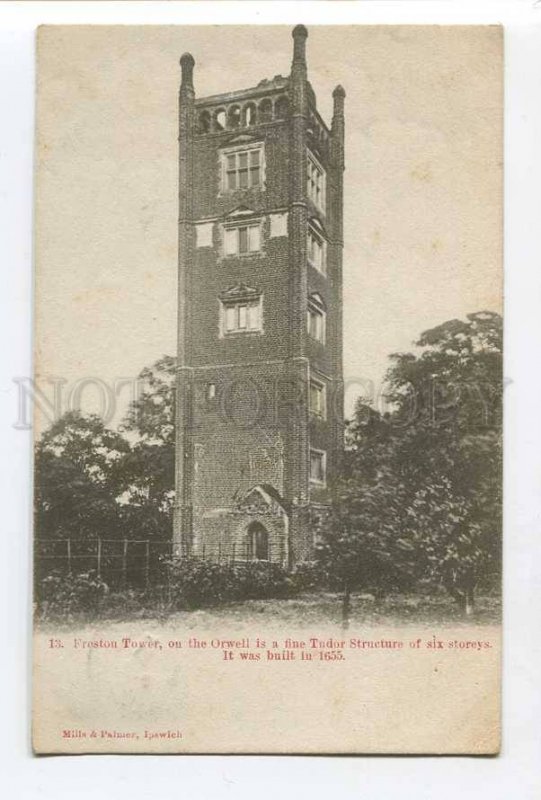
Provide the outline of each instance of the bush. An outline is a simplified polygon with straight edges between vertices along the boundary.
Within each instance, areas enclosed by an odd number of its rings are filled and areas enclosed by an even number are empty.
[[[42,618],[57,617],[68,619],[76,614],[87,613],[95,616],[100,609],[109,590],[108,585],[100,578],[94,569],[80,574],[66,573],[53,573],[42,580],[38,587],[37,602]]]
[[[184,558],[176,557],[167,561],[169,594],[171,610],[198,608],[218,604],[232,599],[234,587],[232,573],[229,566],[197,558]]]
[[[302,562],[295,566],[294,570],[291,574],[291,578],[297,592],[310,591],[324,589],[328,589],[329,579],[327,573],[321,564],[317,562]]]
[[[298,591],[294,580],[280,565],[256,561],[243,563],[221,564],[195,557],[173,558],[167,562],[169,578],[169,598],[171,610],[200,608],[237,600],[250,599],[281,598],[291,596]]]
[[[235,599],[260,599],[289,597],[296,593],[295,583],[289,574],[278,564],[254,561],[243,564],[236,564],[231,567]]]
[[[314,564],[299,564],[293,573],[288,573],[281,565],[262,561],[238,562],[222,564],[196,557],[176,557],[162,561],[167,577],[167,585],[155,585],[142,589],[127,588],[120,591],[111,591],[108,585],[93,570],[79,574],[53,573],[38,584],[37,601],[41,619],[60,619],[67,621],[83,616],[106,619],[132,619],[157,616],[164,619],[174,611],[198,609],[236,601],[255,599],[290,598],[304,591],[320,588],[323,580],[320,568]]]
[[[104,600],[99,609],[100,617],[107,620],[128,620],[144,618],[149,615],[153,616],[152,602],[149,599],[148,594],[145,590],[137,589],[126,589],[124,590],[111,591]]]

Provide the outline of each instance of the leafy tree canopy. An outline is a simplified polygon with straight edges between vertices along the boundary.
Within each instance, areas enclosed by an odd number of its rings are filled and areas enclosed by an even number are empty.
[[[175,432],[175,384],[176,358],[169,356],[164,356],[152,366],[144,368],[139,376],[139,383],[142,388],[137,399],[132,403],[121,428],[136,440],[124,462],[125,476],[130,486],[129,497],[131,506],[139,510],[145,519],[145,530],[152,529],[170,531],[172,508],[174,496]]]
[[[36,486],[37,531],[40,536],[69,537],[103,536],[115,526],[117,517],[117,498],[125,488],[122,465],[130,446],[120,434],[106,428],[98,416],[83,416],[77,411],[67,412],[44,433],[36,448]]]
[[[36,449],[36,510],[38,535],[44,537],[91,537],[166,538],[170,535],[174,494],[174,392],[175,358],[165,356],[151,366],[144,369],[139,376],[140,394],[129,408],[119,432],[107,429],[98,416],[84,416],[77,412],[69,412],[44,433]]]
[[[346,430],[346,450],[343,473],[336,488],[337,502],[330,521],[323,525],[319,556],[331,573],[341,578],[348,592],[353,585],[374,586],[376,592],[405,587],[423,579],[446,587],[464,606],[473,604],[473,591],[480,580],[496,582],[500,574],[501,484],[502,317],[489,311],[469,314],[466,321],[451,320],[421,334],[414,353],[393,354],[386,378],[390,411],[383,415],[360,399]]]

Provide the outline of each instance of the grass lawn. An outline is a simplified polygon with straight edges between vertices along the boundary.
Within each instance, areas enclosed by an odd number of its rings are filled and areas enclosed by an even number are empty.
[[[339,594],[327,592],[309,592],[292,599],[249,600],[204,609],[176,612],[168,616],[156,614],[151,608],[123,612],[118,606],[115,614],[102,614],[100,622],[106,623],[119,621],[156,620],[168,625],[180,624],[186,628],[195,629],[220,624],[276,626],[335,626],[341,624],[341,598]],[[474,616],[465,617],[451,598],[446,596],[392,595],[378,602],[370,595],[355,593],[352,597],[350,622],[352,626],[387,627],[410,625],[494,625],[500,623],[501,607],[499,598],[484,596],[477,597]]]

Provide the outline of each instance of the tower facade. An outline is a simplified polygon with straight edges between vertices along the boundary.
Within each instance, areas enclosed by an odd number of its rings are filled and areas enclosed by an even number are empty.
[[[179,236],[178,355],[176,405],[176,489],[173,541],[177,552],[217,559],[274,561],[288,567],[314,556],[313,517],[328,508],[343,446],[342,291],[344,128],[344,89],[334,90],[332,123],[329,129],[317,111],[315,95],[307,78],[305,27],[297,26],[293,32],[293,57],[290,76],[261,81],[253,88],[196,99],[193,82],[194,58],[189,54],[182,55],[179,118]]]

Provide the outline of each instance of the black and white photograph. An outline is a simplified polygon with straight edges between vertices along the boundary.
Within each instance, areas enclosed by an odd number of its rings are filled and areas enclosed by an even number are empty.
[[[36,324],[34,381],[21,386],[20,425],[34,406],[34,746],[37,752],[369,752],[494,754],[499,750],[499,675],[502,561],[502,204],[503,68],[502,29],[497,26],[296,26],[43,27],[38,38],[36,224]],[[261,695],[261,716],[245,719],[234,687]],[[278,692],[297,723],[284,730],[273,700]],[[368,685],[376,701],[358,717],[354,708]],[[202,710],[224,694],[230,700],[214,719]],[[348,709],[338,713],[343,682],[350,676]],[[430,714],[416,724],[411,711],[422,699]],[[170,697],[182,698],[182,720],[170,710]]]

